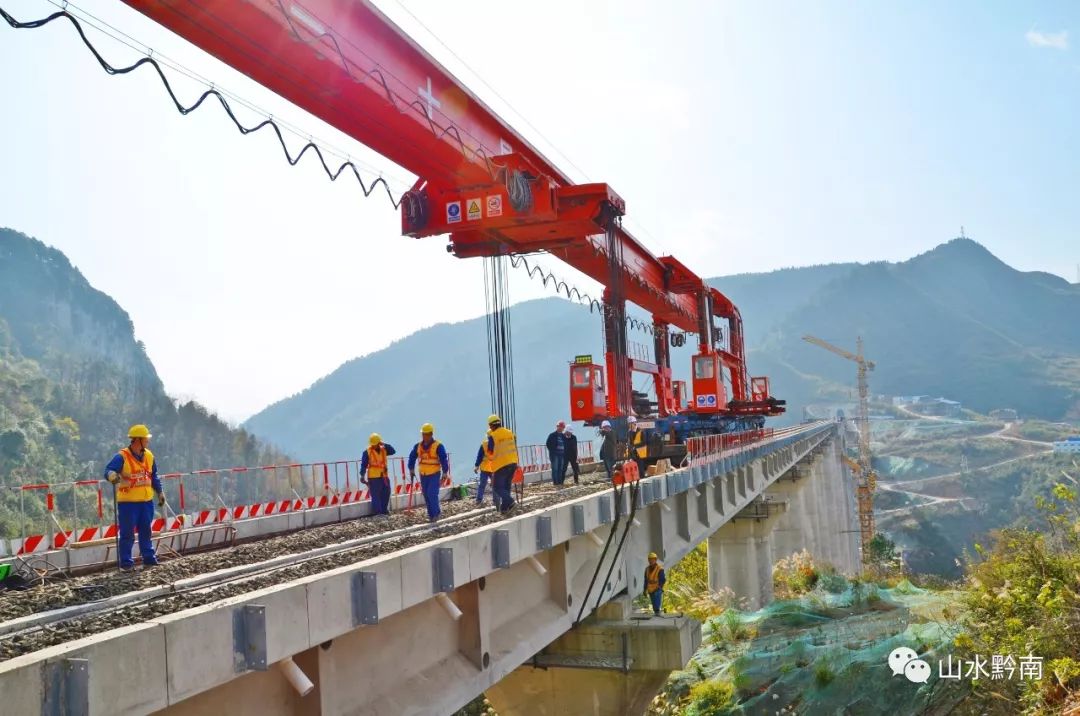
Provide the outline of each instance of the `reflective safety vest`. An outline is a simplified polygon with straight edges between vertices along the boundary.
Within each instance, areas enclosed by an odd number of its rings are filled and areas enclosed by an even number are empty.
[[[488,450],[487,444],[488,446],[487,440],[482,442],[481,446],[484,456],[480,465],[480,471],[489,473],[494,472],[493,463],[494,452]]]
[[[126,447],[118,451],[124,460],[120,472],[121,479],[117,486],[117,502],[144,502],[151,501],[154,497],[152,482],[154,459],[153,455],[148,449],[143,452],[142,462]]]
[[[659,562],[655,565],[650,565],[646,567],[645,580],[646,578],[646,591],[650,594],[660,589],[660,584],[659,579],[662,566]]]
[[[373,446],[368,448],[368,462],[367,477],[372,478],[385,478],[387,474],[387,454],[385,449],[378,446]]]
[[[437,451],[440,444],[438,440],[433,440],[430,446],[425,448],[422,441],[416,445],[417,454],[419,465],[419,473],[423,476],[437,474],[441,472],[441,463],[439,459]]]
[[[489,433],[494,441],[494,449],[492,459],[492,470],[493,472],[509,465],[517,464],[518,458],[515,436],[512,431],[504,427],[499,427]]]
[[[647,445],[644,444],[644,431],[640,429],[635,429],[632,439],[632,443],[635,447],[635,452],[638,458],[644,459],[647,455]]]

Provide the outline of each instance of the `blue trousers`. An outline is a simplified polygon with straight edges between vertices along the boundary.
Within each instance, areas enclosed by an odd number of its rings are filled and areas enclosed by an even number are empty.
[[[614,458],[604,458],[603,462],[609,481],[613,480],[613,475],[614,465],[615,461]]]
[[[566,475],[567,466],[567,461],[564,453],[551,453],[550,458],[552,473],[552,482],[556,485],[560,485],[564,483]]]
[[[425,502],[429,519],[434,519],[440,516],[441,512],[439,497],[440,489],[441,473],[436,473],[432,475],[421,475],[420,478],[422,492]]]
[[[661,614],[661,606],[663,590],[662,589],[658,589],[650,594],[649,593],[650,600],[655,614]]]
[[[118,502],[117,507],[117,513],[119,529],[119,551],[120,563],[122,567],[133,567],[132,553],[135,531],[138,531],[140,553],[144,565],[157,563],[156,557],[151,538],[151,530],[154,513],[154,504],[152,500],[143,502]]]
[[[476,501],[478,504],[483,502],[485,489],[489,480],[492,476],[492,473],[484,471],[479,472],[479,479],[476,497]]]
[[[496,508],[501,512],[505,512],[514,506],[515,502],[512,496],[511,491],[512,480],[517,468],[517,464],[510,464],[499,469],[493,474],[492,481],[492,488]]]
[[[389,514],[388,508],[390,496],[390,492],[389,479],[385,477],[380,478],[368,478],[368,484],[370,492],[373,514]]]

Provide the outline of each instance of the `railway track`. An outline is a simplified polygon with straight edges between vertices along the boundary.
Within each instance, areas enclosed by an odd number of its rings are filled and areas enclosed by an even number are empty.
[[[226,560],[217,552],[176,559],[155,569],[132,574],[109,573],[42,585],[25,591],[0,593],[0,662],[39,649],[217,601],[312,574],[325,571],[504,519],[489,507],[458,510],[434,524],[423,522],[398,526],[384,518],[366,518],[222,550],[240,559]],[[595,480],[558,491],[550,486],[534,486],[517,511],[526,512],[596,491],[610,489],[605,480]],[[310,547],[324,536],[331,540],[351,531],[361,535]],[[235,563],[208,569],[214,561]],[[446,503],[443,512],[455,509],[455,503]],[[398,523],[411,516],[398,514]]]

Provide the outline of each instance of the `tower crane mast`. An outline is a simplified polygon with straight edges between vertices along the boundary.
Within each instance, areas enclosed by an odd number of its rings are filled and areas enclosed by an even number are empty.
[[[811,335],[804,335],[802,339],[857,364],[857,388],[858,392],[857,423],[859,439],[858,452],[858,475],[856,492],[860,524],[862,551],[865,560],[870,554],[869,544],[875,533],[875,525],[873,511],[873,494],[876,489],[876,474],[872,467],[872,457],[870,445],[868,372],[874,369],[875,363],[864,356],[862,336],[857,337],[855,354]]]

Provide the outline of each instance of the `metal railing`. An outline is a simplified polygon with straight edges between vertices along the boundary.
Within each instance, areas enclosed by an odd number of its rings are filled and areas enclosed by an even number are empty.
[[[155,532],[207,525],[285,512],[298,511],[365,501],[371,496],[360,477],[360,458],[340,461],[207,469],[159,474],[167,507],[155,522]],[[8,540],[0,538],[0,556],[28,554],[114,536],[116,520],[113,485],[102,479],[86,479],[65,482],[38,483],[0,489],[17,491],[19,510],[16,536]],[[386,463],[392,495],[408,494],[419,485],[409,482],[406,457],[392,455]],[[545,446],[522,446],[519,450],[519,462],[526,473],[550,469]],[[591,441],[579,442],[579,460],[587,462],[594,458]],[[450,487],[451,477],[445,476],[443,486]]]

